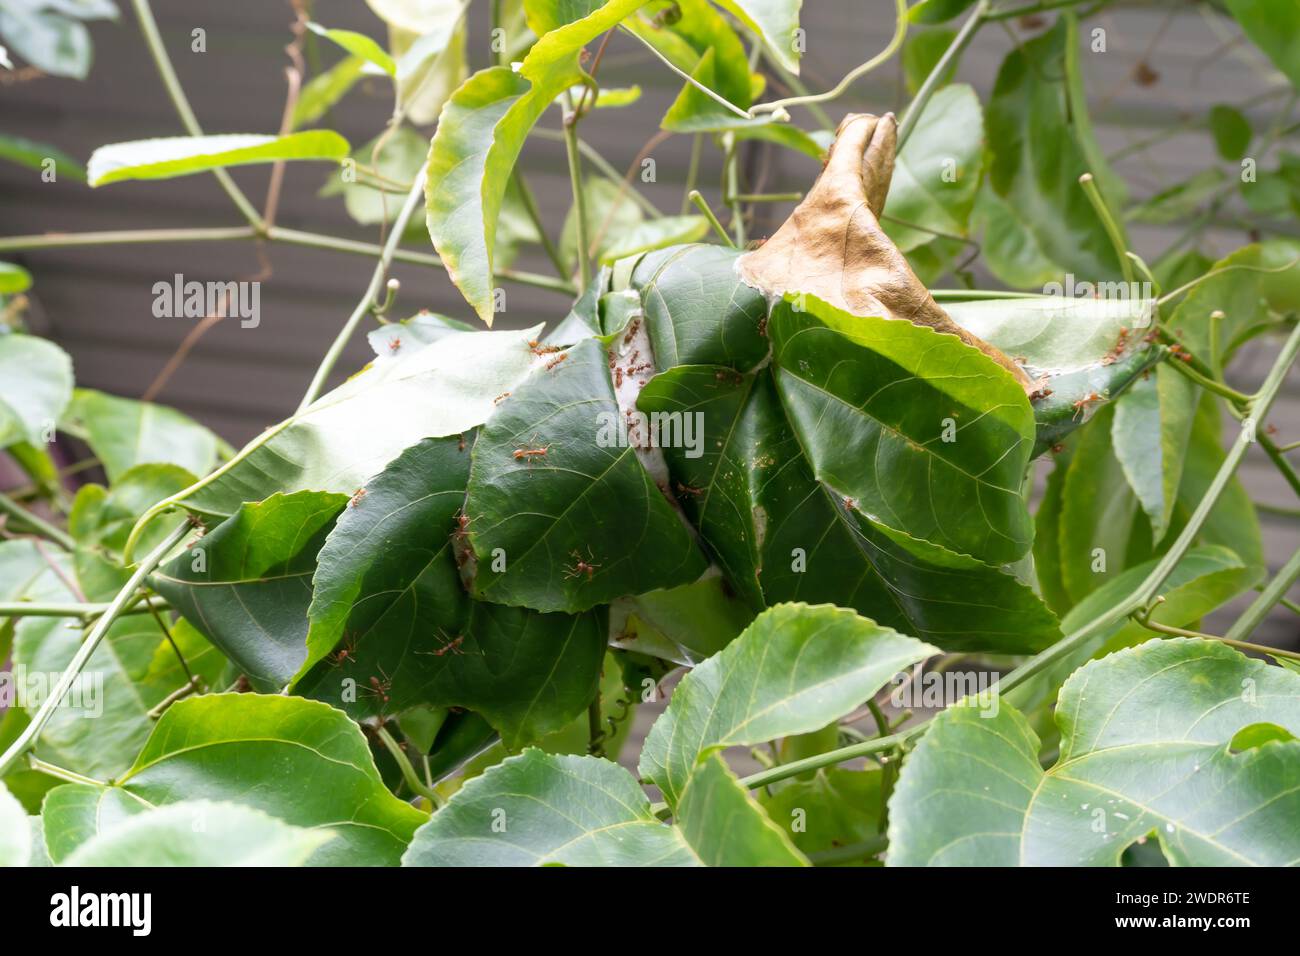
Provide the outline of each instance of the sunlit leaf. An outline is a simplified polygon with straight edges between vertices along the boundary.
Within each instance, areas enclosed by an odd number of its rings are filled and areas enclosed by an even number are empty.
[[[286,161],[315,160],[340,161],[348,155],[351,146],[339,134],[326,130],[296,132],[282,137],[250,134],[232,134],[208,136],[163,138],[120,143],[100,147],[92,154],[87,167],[88,183],[93,187],[120,181],[169,178],[240,165]]]

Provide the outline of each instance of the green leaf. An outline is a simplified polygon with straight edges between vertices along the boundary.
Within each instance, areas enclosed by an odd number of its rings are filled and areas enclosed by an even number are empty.
[[[1189,381],[1163,364],[1154,374],[1136,382],[1117,403],[1112,428],[1112,442],[1114,453],[1151,524],[1153,543],[1161,542],[1169,528],[1176,502],[1196,405],[1194,390]]]
[[[32,284],[32,278],[29,272],[20,266],[5,262],[0,262],[0,295],[11,295],[26,291]]]
[[[331,41],[353,55],[361,58],[377,66],[390,76],[396,77],[397,66],[394,60],[375,40],[361,33],[339,29],[328,29],[317,23],[309,22],[306,27],[314,33]]]
[[[360,728],[344,714],[321,703],[291,696],[247,694],[211,694],[179,701],[165,711],[131,769],[115,786],[152,805],[168,805],[183,799],[236,800],[296,826],[327,829],[337,836],[311,856],[313,865],[395,865],[426,815],[392,795],[383,784]]]
[[[541,330],[536,327],[520,331],[449,334],[424,348],[397,355],[394,361],[376,362],[300,412],[258,436],[216,474],[177,500],[200,513],[224,516],[232,515],[243,502],[261,500],[277,492],[316,490],[350,495],[407,447],[424,438],[464,434],[486,420],[496,407],[493,400],[515,388],[533,366],[543,362],[527,345]]]
[[[932,29],[919,32],[910,31],[905,40],[901,56],[905,84],[909,95],[914,96],[953,41],[956,35],[955,31],[947,29]],[[955,60],[946,68],[940,80],[941,85],[951,81],[957,66]]]
[[[736,597],[732,588],[721,576],[708,576],[692,584],[618,599],[610,605],[610,622],[611,646],[687,666],[693,666],[725,647],[753,620],[754,614],[750,607]]]
[[[53,439],[55,426],[72,397],[73,375],[71,359],[60,347],[44,339],[18,333],[0,334],[0,449],[24,441],[39,447]]]
[[[677,808],[676,821],[683,838],[706,866],[809,866],[808,861],[796,848],[784,830],[773,822],[732,772],[719,754],[713,753],[701,760],[687,780]]]
[[[643,0],[611,0],[581,19],[553,29],[534,44],[516,73],[505,67],[493,67],[474,74],[448,100],[431,144],[426,189],[427,226],[434,244],[452,280],[483,320],[490,324],[493,317],[493,255],[496,227],[510,173],[530,130],[558,94],[583,78],[577,51],[633,12]]]
[[[694,866],[700,862],[677,830],[656,820],[648,800],[631,774],[614,763],[594,757],[549,755],[530,747],[518,756],[510,757],[465,784],[447,804],[419,829],[402,861],[403,866]]]
[[[93,483],[87,483],[79,488],[68,518],[68,530],[79,543],[91,548],[102,546],[114,551],[121,550],[132,527],[140,515],[157,502],[188,487],[196,480],[194,475],[179,466],[164,464],[144,464],[131,467],[109,488]],[[159,527],[150,531],[141,542],[141,549],[147,552],[159,543],[166,532],[166,528]]]
[[[980,235],[982,259],[991,273],[1007,285],[1019,289],[1040,289],[1047,283],[1060,276],[1063,270],[1045,254],[1028,225],[1018,217],[1012,205],[1000,197],[987,178],[978,192],[972,215],[972,230]]]
[[[799,16],[802,0],[715,0],[720,6],[761,37],[767,47],[784,67],[792,73],[798,74],[800,53]]]
[[[279,137],[253,134],[231,134],[208,136],[163,138],[120,143],[99,147],[91,156],[87,169],[89,184],[94,187],[120,181],[170,178],[233,166],[294,160],[319,160],[340,161],[348,155],[350,147],[345,139],[333,131],[315,130],[294,133]]]
[[[1144,202],[1128,210],[1125,217],[1131,221],[1160,225],[1167,225],[1196,215],[1207,203],[1227,190],[1228,176],[1220,168],[1212,167],[1195,174],[1188,179],[1162,190]]]
[[[1288,0],[1225,0],[1227,8],[1236,19],[1247,36],[1260,48],[1295,87],[1300,87],[1300,10]]]
[[[1077,179],[1090,169],[1084,135],[1071,120],[1064,77],[1065,71],[1067,28],[1063,19],[1052,30],[1017,47],[1006,57],[1000,69],[986,112],[986,128],[993,159],[988,173],[993,190],[1011,206],[1045,257],[1058,265],[1058,275],[1068,271],[1092,281],[1119,277],[1121,269],[1112,245]]]
[[[934,94],[913,133],[897,156],[885,208],[886,215],[903,222],[886,221],[884,225],[888,234],[904,253],[935,240],[934,232],[964,237],[982,176],[982,156],[984,149],[983,121],[978,99],[973,89],[964,83],[945,87]]]
[[[114,829],[132,816],[148,811],[150,806],[124,790],[87,784],[65,784],[54,788],[47,793],[41,808],[46,846],[49,857],[53,863],[60,864],[80,846],[101,833]]]
[[[0,33],[11,50],[44,73],[81,80],[88,75],[93,57],[92,43],[89,32],[83,23],[49,9],[42,9],[42,4],[8,3],[0,11]]]
[[[736,271],[738,251],[708,244],[668,250],[643,257],[632,274],[631,286],[638,290],[655,358],[662,370],[684,365],[720,364],[748,371],[766,358],[770,345],[761,332],[769,306],[762,294],[742,281]]]
[[[1242,160],[1254,134],[1251,128],[1251,123],[1240,110],[1220,102],[1210,109],[1209,116],[1210,133],[1214,138],[1214,147],[1225,160]]]
[[[90,867],[198,867],[300,866],[335,836],[331,831],[290,826],[258,810],[239,804],[192,800],[144,812],[80,846],[66,861],[67,866]]]
[[[242,669],[258,689],[279,690],[298,671],[306,654],[307,608],[311,599],[311,578],[316,569],[316,557],[346,500],[342,495],[306,491],[287,495],[276,494],[259,503],[245,503],[237,513],[190,546],[153,575],[153,587]]]
[[[607,632],[603,611],[577,616],[538,613],[472,601],[463,591],[457,559],[463,557],[473,525],[452,537],[465,496],[470,454],[455,438],[425,440],[404,452],[367,486],[365,496],[345,510],[320,553],[309,614],[308,653],[296,689],[363,716],[404,711],[415,704],[470,708],[487,718],[512,748],[561,728],[582,712],[595,695]],[[371,676],[387,683],[381,694],[374,693]],[[370,691],[346,700],[349,685]],[[325,661],[340,641],[343,649]]]
[[[1104,406],[1083,432],[1072,456],[1064,481],[1059,543],[1062,579],[1072,601],[1076,602],[1120,572],[1146,557],[1149,550],[1149,536],[1139,535],[1135,520],[1140,506],[1115,451],[1112,437],[1115,406]]]
[[[327,70],[314,76],[302,89],[292,115],[291,128],[297,129],[304,125],[316,122],[322,117],[351,90],[361,77],[366,61],[360,57],[348,56]]]
[[[770,818],[785,830],[796,847],[804,854],[825,853],[856,844],[874,841],[879,835],[879,818],[882,805],[880,772],[849,770],[833,767],[819,770],[809,780],[795,779],[787,782],[772,794],[762,793],[758,797]]]
[[[701,415],[700,432],[725,438],[704,444],[697,459],[676,446],[663,449],[680,503],[737,594],[754,610],[779,601],[835,602],[854,608],[883,625],[912,633],[950,649],[1032,652],[1059,638],[1055,620],[1030,590],[1011,575],[977,561],[931,546],[924,555],[915,539],[899,544],[846,507],[843,498],[816,480],[782,408],[769,368],[753,376],[741,376],[724,366],[679,366],[654,378],[641,393],[638,406],[646,413]],[[676,639],[688,652],[657,654],[684,663],[693,663],[697,641]]]
[[[641,223],[613,237],[613,241],[606,244],[600,254],[600,262],[611,264],[617,260],[668,247],[695,242],[703,238],[709,231],[709,223],[703,216],[684,215],[680,216],[666,216]]]
[[[421,13],[428,16],[427,26],[415,31],[409,31],[395,26],[390,29],[390,46],[397,61],[398,105],[414,124],[425,125],[437,121],[444,104],[468,73],[467,26],[460,4],[425,5]],[[519,34],[511,34],[510,39],[516,39]]]
[[[579,612],[624,595],[694,582],[707,566],[691,535],[641,463],[611,383],[605,348],[591,338],[554,357],[513,392],[484,427],[475,445],[466,504],[475,559],[472,593],[485,600],[546,611]]]
[[[31,829],[26,811],[18,800],[9,793],[4,784],[0,782],[0,868],[28,866],[31,855]]]
[[[629,18],[622,26],[652,46],[681,71],[694,75],[706,56],[710,61],[707,85],[735,105],[746,109],[752,102],[752,81],[744,44],[729,20],[706,0],[676,0],[672,3],[654,0],[640,8],[640,15]]]
[[[0,134],[0,158],[24,166],[45,172],[47,160],[53,160],[55,176],[66,176],[80,182],[86,182],[86,174],[84,166],[77,160],[56,147],[10,134]]]
[[[942,23],[955,18],[974,4],[975,0],[921,0],[909,9],[908,14],[909,20],[914,23],[927,24]]]
[[[211,432],[188,417],[168,407],[109,395],[95,390],[80,388],[76,390],[59,426],[85,440],[102,464],[111,482],[115,482],[130,469],[143,463],[171,464],[197,475],[207,474],[215,464],[217,453],[217,438]]]
[[[849,315],[810,296],[799,296],[807,311],[796,311],[789,300],[776,306],[770,321],[777,385],[792,425],[820,481],[852,502],[852,507],[885,532],[925,541],[993,564],[1015,560],[1028,551],[1032,537],[1031,521],[1019,490],[1035,438],[1033,415],[1021,385],[982,352],[953,337],[909,322]],[[889,483],[877,482],[877,474],[889,474]]]
[[[880,626],[845,609],[830,606],[780,605],[761,614],[741,635],[718,654],[696,667],[677,685],[670,704],[651,729],[641,755],[639,773],[657,783],[669,804],[676,805],[699,756],[715,748],[755,744],[783,736],[815,730],[853,710],[885,685],[898,672],[934,654],[938,649]]]
[[[890,804],[890,847],[887,859],[890,865],[1118,865],[1128,845],[1154,830],[1172,866],[1285,865],[1300,857],[1300,833],[1290,823],[1300,811],[1300,741],[1275,741],[1234,754],[1230,744],[1240,729],[1271,722],[1293,734],[1300,729],[1300,676],[1247,658],[1221,643],[1181,639],[1155,640],[1086,665],[1065,683],[1055,715],[1062,741],[1056,764],[1044,772],[1038,765],[1039,741],[1020,712],[1003,703],[994,713],[968,704],[940,713],[906,761]]]

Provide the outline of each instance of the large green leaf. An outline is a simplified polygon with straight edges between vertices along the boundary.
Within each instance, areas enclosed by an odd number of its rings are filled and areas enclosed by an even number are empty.
[[[922,540],[993,564],[1015,560],[1028,550],[1032,537],[1031,520],[1019,490],[1035,439],[1033,415],[1022,388],[1009,373],[976,349],[951,336],[908,322],[849,315],[808,295],[800,312],[789,301],[777,305],[770,319],[777,386],[791,422],[819,480],[852,503],[851,507],[889,535]]]
[[[770,794],[764,792],[758,797],[770,818],[787,832],[797,848],[805,854],[832,852],[838,848],[870,842],[879,836],[881,807],[881,772],[877,770],[858,771],[833,767],[819,770],[809,779],[792,779]]]
[[[636,10],[643,0],[611,0],[580,19],[552,29],[533,46],[516,72],[506,67],[493,67],[474,74],[448,100],[431,144],[426,185],[427,226],[434,244],[452,280],[484,321],[490,324],[493,316],[493,255],[496,226],[510,174],[528,133],[557,95],[582,79],[583,73],[578,64],[578,50]]]
[[[177,465],[165,464],[140,464],[132,467],[118,476],[110,488],[94,483],[83,484],[78,490],[68,517],[68,530],[79,543],[89,548],[101,547],[114,551],[121,550],[132,527],[141,514],[158,502],[190,486],[196,480],[194,475]],[[142,539],[140,547],[146,553],[159,543],[169,529],[160,522]]]
[[[680,366],[656,377],[643,389],[638,404],[644,412],[702,416],[700,431],[723,438],[705,442],[697,459],[674,447],[663,449],[681,505],[737,594],[754,610],[782,601],[829,602],[851,607],[884,625],[913,634],[952,650],[991,650],[1014,653],[1037,651],[1059,637],[1056,621],[1030,589],[1009,574],[972,559],[931,546],[923,555],[895,541],[845,506],[844,499],[816,480],[781,406],[770,369],[745,377],[723,366]],[[695,653],[671,653],[669,659],[692,664]],[[919,552],[919,541],[907,543]]]
[[[24,440],[38,447],[53,439],[55,426],[72,397],[73,383],[72,362],[68,355],[54,343],[32,336],[13,333],[0,335],[0,449]]]
[[[465,784],[444,808],[418,830],[402,862],[404,866],[684,866],[699,865],[699,861],[678,830],[660,823],[651,811],[649,801],[631,774],[614,763],[594,757],[550,755],[531,747],[518,756],[508,758]]]
[[[88,183],[93,187],[121,181],[171,178],[233,166],[294,160],[316,160],[341,161],[351,152],[348,142],[336,132],[325,130],[298,132],[279,137],[254,134],[234,134],[163,138],[120,143],[99,147],[91,156],[87,166]]]
[[[897,155],[884,213],[902,222],[884,222],[886,232],[904,253],[933,241],[937,232],[964,237],[981,180],[984,145],[983,119],[978,98],[970,85],[949,85],[935,93],[909,139]]]
[[[647,735],[638,770],[660,787],[669,803],[676,805],[699,756],[715,748],[760,743],[778,737],[815,730],[849,712],[880,690],[898,672],[936,653],[938,649],[878,625],[847,610],[829,606],[783,605],[767,610],[725,649],[691,671],[676,687],[671,702]]]
[[[390,76],[396,76],[397,67],[392,57],[374,40],[370,37],[354,31],[327,28],[317,23],[310,22],[306,25],[312,32],[336,44],[354,56],[360,57],[378,67]]]
[[[1300,87],[1300,10],[1289,0],[1225,0],[1227,8],[1237,20],[1248,37],[1265,52],[1276,66],[1284,73],[1294,86]]]
[[[784,830],[771,820],[733,773],[719,754],[714,753],[702,759],[688,777],[677,808],[676,821],[683,839],[706,866],[808,866],[808,862],[796,848]]]
[[[706,0],[653,0],[640,8],[639,15],[628,19],[624,27],[653,46],[681,71],[694,76],[706,56],[710,57],[709,87],[735,105],[745,109],[751,104],[752,82],[744,44],[729,20]],[[687,83],[678,99],[679,104],[691,85]],[[710,100],[710,111],[718,105]]]
[[[197,475],[206,474],[216,462],[218,440],[210,431],[183,414],[165,406],[113,396],[95,390],[78,388],[59,426],[84,439],[101,462],[112,483],[134,466],[147,463],[173,464]]]
[[[325,828],[338,835],[310,858],[315,865],[394,865],[426,815],[392,795],[384,786],[359,727],[341,712],[316,701],[275,695],[209,694],[177,702],[164,713],[132,767],[115,785],[153,806],[171,804],[181,799],[231,800],[252,806],[295,826]]]
[[[456,558],[464,556],[473,524],[461,530],[456,519],[464,502],[471,453],[454,438],[424,440],[403,453],[366,487],[365,495],[343,513],[320,553],[309,615],[308,654],[296,691],[321,698],[359,716],[400,712],[418,703],[441,707],[467,707],[485,716],[512,747],[561,728],[585,709],[595,695],[606,635],[604,612],[594,611],[578,616],[542,613],[473,601],[464,591]],[[348,695],[348,687],[361,686],[368,693]],[[373,676],[384,685],[382,694],[374,693]],[[339,644],[343,647],[327,661],[326,656]]]
[[[485,421],[495,408],[494,400],[513,389],[532,367],[543,363],[527,346],[541,329],[537,327],[521,331],[449,334],[425,348],[397,354],[395,360],[374,363],[297,414],[253,439],[237,456],[187,494],[173,499],[200,513],[229,516],[245,501],[259,501],[275,493],[314,489],[350,495],[407,447],[424,438],[463,434]]]
[[[716,364],[749,370],[765,359],[770,347],[762,332],[768,308],[763,295],[743,282],[735,271],[739,251],[711,245],[695,245],[644,256],[638,263],[629,281],[639,292],[648,333],[659,368],[667,370],[674,366]]]
[[[1116,278],[1121,273],[1118,258],[1102,225],[1077,180],[1089,167],[1086,131],[1080,131],[1078,116],[1072,119],[1067,102],[1065,72],[1067,24],[1062,18],[1053,29],[1012,49],[1001,66],[986,112],[986,128],[993,157],[989,177],[994,190],[1014,208],[1015,215],[1030,231],[1043,255],[1058,265],[1058,274],[1070,271],[1091,281]]]
[[[475,445],[466,505],[475,559],[473,593],[486,600],[548,611],[582,611],[621,596],[694,582],[707,565],[692,536],[639,459],[610,380],[606,351],[594,338],[556,356],[513,392],[483,429]]]
[[[1127,846],[1153,832],[1172,865],[1287,865],[1300,859],[1300,832],[1293,823],[1300,810],[1300,741],[1285,738],[1237,750],[1233,740],[1245,728],[1267,723],[1300,734],[1300,675],[1255,661],[1219,643],[1182,638],[1152,641],[1087,665],[1065,682],[1055,716],[1062,735],[1059,758],[1046,772],[1038,764],[1039,741],[1022,714],[1004,703],[994,711],[967,704],[940,713],[907,760],[890,803],[890,847],[887,859],[891,865],[1118,865]]]
[[[199,867],[302,866],[323,845],[336,838],[331,831],[292,826],[258,810],[238,804],[195,800],[181,802],[142,813],[79,846],[67,859],[66,865],[77,867]]]
[[[247,504],[156,572],[152,579],[154,588],[242,669],[256,687],[269,690],[280,689],[298,670],[306,656],[307,615],[316,557],[347,499],[342,495],[305,491],[288,495],[276,494],[262,502]]]

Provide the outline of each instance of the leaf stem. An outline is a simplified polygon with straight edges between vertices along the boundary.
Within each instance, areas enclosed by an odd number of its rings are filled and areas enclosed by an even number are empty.
[[[1148,630],[1173,636],[1189,637],[1222,643],[1240,650],[1272,655],[1300,661],[1300,653],[1260,645],[1225,636],[1220,636],[1199,631],[1167,625],[1141,618],[1137,618],[1139,624]]]
[[[571,186],[576,214],[576,249],[578,273],[578,294],[583,294],[590,282],[590,266],[587,237],[588,230],[586,197],[583,185],[580,153],[577,140],[577,127],[578,115],[575,110],[571,94],[567,89],[564,94],[564,113],[562,123]]]
[[[191,136],[200,136],[204,135],[176,74],[160,34],[148,0],[132,0],[143,35],[161,78],[183,125]],[[213,169],[214,176],[243,216],[258,233],[265,232],[265,225],[261,217],[243,192],[238,187],[224,168]]]
[[[785,98],[755,105],[745,115],[752,117],[767,113],[786,113],[789,106],[810,106],[838,98],[857,80],[890,59],[902,45],[908,28],[907,0],[895,0],[895,31],[889,42],[883,50],[846,74],[833,89],[819,94],[808,94]],[[986,8],[988,0],[980,0],[979,10]],[[954,47],[958,41],[954,39]]]
[[[1249,402],[1249,397],[1233,388],[1200,373],[1172,353],[1167,351],[1165,355],[1166,364],[1182,375],[1203,388],[1221,396],[1236,404],[1243,406]]]
[[[7,495],[0,493],[0,511],[21,522],[52,542],[69,551],[75,550],[76,542],[69,534],[44,519],[24,508]]]
[[[400,745],[392,736],[385,727],[381,725],[374,730],[375,734],[393,758],[398,767],[407,786],[418,795],[428,800],[435,809],[442,807],[442,801],[434,790],[421,781],[407,755]]]
[[[700,192],[693,189],[688,195],[689,200],[699,209],[722,239],[730,246],[734,248],[735,244],[730,235],[723,226],[718,218]]]
[[[1086,172],[1079,177],[1078,181],[1094,209],[1116,253],[1125,282],[1132,288],[1135,281],[1133,264],[1127,253],[1126,241],[1118,222],[1109,209],[1103,198],[1091,172]]]
[[[90,785],[98,787],[107,787],[106,782],[68,770],[40,759],[33,755],[29,755],[28,760],[30,769],[64,781],[69,783]]]
[[[666,57],[652,44],[636,33],[620,26],[620,31],[634,38],[648,49],[667,67],[690,84],[734,114],[744,119],[752,118],[751,113],[744,110],[700,82],[692,76],[679,68]],[[898,0],[899,3],[906,0]]]
[[[191,524],[187,521],[175,527],[140,564],[92,627],[88,635],[78,648],[71,661],[36,713],[0,758],[0,778],[12,767],[18,758],[34,745],[35,741],[109,629],[125,607],[135,599],[136,593],[148,577],[189,530]]]
[[[568,270],[555,245],[552,241],[543,222],[533,193],[520,169],[516,167],[512,172],[527,214],[537,232],[544,251],[554,266],[560,279],[567,281]]]
[[[926,77],[903,116],[897,133],[897,152],[901,152],[905,143],[915,128],[927,103],[940,84],[942,77],[950,65],[962,52],[985,21],[990,0],[980,0],[960,28],[957,34]]]
[[[985,18],[990,21],[1006,20],[1054,10],[1078,6],[1084,0],[1038,0],[1040,1],[1011,8],[990,11]]]
[[[1224,638],[1239,641],[1250,636],[1272,609],[1283,597],[1300,576],[1300,550],[1297,550],[1270,581],[1229,629]]]
[[[111,605],[111,602],[0,602],[0,618],[45,617],[79,618],[87,621],[106,612]],[[169,606],[155,598],[132,607],[124,608],[119,615],[149,613],[151,606],[159,610],[168,610]]]
[[[324,356],[298,408],[299,413],[319,397],[330,374],[359,323],[376,301],[400,239],[410,219],[423,196],[426,162],[416,175],[414,183],[400,212],[394,222],[392,230],[382,250],[370,282],[363,296]]]

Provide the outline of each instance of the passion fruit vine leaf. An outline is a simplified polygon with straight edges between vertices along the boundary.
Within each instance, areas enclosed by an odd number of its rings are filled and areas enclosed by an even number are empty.
[[[659,786],[670,806],[678,803],[699,757],[717,748],[754,744],[779,737],[816,730],[852,711],[902,670],[940,652],[936,648],[882,627],[843,608],[790,604],[765,610],[733,643],[689,672],[678,685],[668,706],[647,735],[638,771]]]
[[[452,280],[485,323],[490,325],[494,314],[493,253],[497,221],[515,162],[531,129],[561,92],[582,81],[584,74],[577,62],[580,49],[635,11],[644,0],[610,0],[580,17],[559,26],[558,10],[548,23],[552,28],[530,50],[516,73],[506,67],[493,67],[474,74],[447,101],[431,144],[426,185],[426,219],[431,239]]]
[[[114,786],[152,806],[170,805],[185,799],[234,800],[297,826],[327,829],[337,836],[311,856],[312,865],[396,865],[415,831],[428,816],[391,794],[382,781],[360,728],[341,711],[303,698],[249,694],[210,694],[176,702],[161,717],[132,767]]]
[[[692,771],[687,781],[677,808],[677,825],[684,839],[706,866],[810,866],[809,862],[796,848],[784,829],[777,825],[733,773],[719,754],[714,752],[703,757]]]
[[[1300,807],[1300,693],[1300,675],[1250,659],[1220,643],[1180,638],[1153,641],[1081,667],[1062,687],[1055,717],[1061,733],[1060,756],[1048,771],[1038,765],[1039,740],[1023,715],[1003,701],[994,712],[969,703],[941,712],[905,763],[890,803],[889,865],[1118,865],[1127,846],[1153,832],[1171,865],[1289,865],[1300,859],[1300,832],[1293,824]],[[1259,724],[1275,724],[1292,736],[1238,749],[1237,734]]]
[[[308,655],[294,689],[339,707],[358,718],[399,713],[415,705],[469,708],[487,718],[512,748],[558,730],[583,711],[595,693],[607,636],[606,614],[602,608],[579,615],[551,614],[475,601],[463,589],[458,561],[467,560],[472,524],[459,524],[469,469],[469,447],[456,438],[427,439],[407,450],[368,484],[364,495],[342,513],[319,555],[307,637]]]

